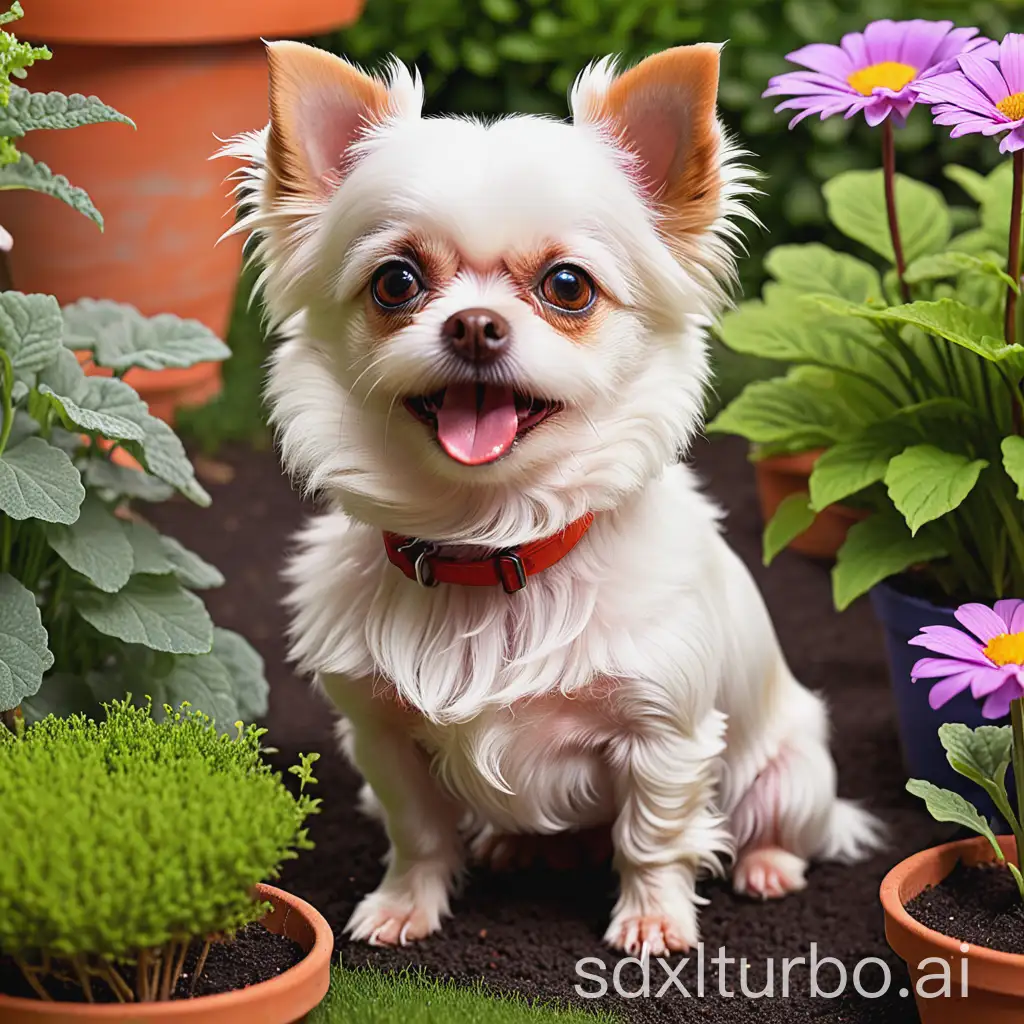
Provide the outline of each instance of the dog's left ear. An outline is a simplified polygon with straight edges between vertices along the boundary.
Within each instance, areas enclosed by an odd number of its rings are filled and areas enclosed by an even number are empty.
[[[570,96],[574,123],[603,126],[636,159],[635,172],[640,190],[664,213],[664,229],[673,235],[698,233],[711,225],[717,216],[721,184],[720,133],[716,117],[716,100],[719,76],[719,47],[710,43],[676,47],[653,55],[617,77],[612,77],[610,62],[600,62],[582,73]]]

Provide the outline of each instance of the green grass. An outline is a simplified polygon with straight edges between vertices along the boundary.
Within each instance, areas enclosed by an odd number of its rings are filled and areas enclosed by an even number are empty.
[[[620,1019],[606,1012],[533,1003],[520,996],[495,996],[488,993],[480,983],[463,987],[449,981],[437,980],[419,972],[385,973],[373,968],[356,970],[334,968],[328,997],[307,1017],[307,1024],[616,1024]]]

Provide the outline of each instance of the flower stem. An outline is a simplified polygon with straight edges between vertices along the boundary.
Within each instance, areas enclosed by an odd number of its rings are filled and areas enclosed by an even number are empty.
[[[1016,698],[1010,704],[1012,736],[1012,755],[1018,811],[1018,821],[1024,826],[1024,699]],[[1016,842],[1018,867],[1024,862],[1024,835],[1016,834]]]
[[[898,221],[895,192],[895,151],[894,132],[891,118],[886,118],[882,125],[882,154],[886,205],[889,225],[895,260],[897,274],[902,301],[906,303],[911,301],[910,290],[904,279],[905,269],[905,262]]]
[[[1019,286],[1021,274],[1021,238],[1022,196],[1024,196],[1024,150],[1017,150],[1013,157],[1013,177],[1008,254],[1008,274]],[[1008,344],[1014,344],[1016,339],[1016,316],[1017,294],[1015,289],[1008,286],[1005,311],[1004,332],[1005,339]]]

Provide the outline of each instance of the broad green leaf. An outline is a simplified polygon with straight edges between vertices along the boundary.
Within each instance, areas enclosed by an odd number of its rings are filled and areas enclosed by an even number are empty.
[[[150,675],[145,681],[146,694],[153,698],[154,708],[161,709],[166,704],[176,707],[185,701],[212,717],[221,729],[229,730],[240,717],[232,678],[227,668],[213,653],[175,656],[170,672],[162,675]],[[162,712],[156,712],[155,717],[163,717]]]
[[[53,656],[48,647],[48,634],[43,626],[34,595],[12,576],[4,574],[0,576],[0,711],[6,711],[16,707],[25,699],[38,691],[45,673],[53,664]]]
[[[130,386],[117,379],[84,374],[74,354],[63,348],[53,363],[40,374],[38,388],[62,415],[68,427],[76,426],[87,432],[99,434],[109,439],[141,441],[145,435],[141,422],[148,414],[147,407]]]
[[[6,107],[0,107],[0,136],[22,137],[29,131],[48,129],[65,129],[106,122],[120,122],[134,127],[133,121],[96,97],[77,94],[66,95],[59,92],[31,92],[18,86],[12,86]]]
[[[125,534],[122,522],[96,497],[88,496],[82,505],[79,517],[71,526],[53,524],[47,525],[46,534],[49,545],[71,568],[85,576],[96,588],[109,593],[116,592],[127,583],[132,571],[133,559],[132,548]]]
[[[916,564],[925,563],[944,557],[948,553],[941,541],[927,531],[912,536],[903,520],[897,515],[880,513],[852,526],[843,545],[838,553],[836,564],[832,572],[833,597],[836,608],[842,611],[856,599],[887,578],[902,572]]]
[[[895,260],[885,201],[883,172],[879,170],[867,171],[856,170],[838,174],[823,186],[829,217],[834,225],[848,237],[864,245],[891,263]],[[951,236],[951,221],[948,208],[938,189],[898,174],[895,183],[897,215],[905,259],[909,263],[924,255],[943,249]]]
[[[70,184],[67,178],[59,174],[54,174],[46,164],[35,162],[27,153],[21,153],[17,162],[0,167],[0,190],[26,189],[49,195],[64,202],[73,209],[90,219],[102,230],[103,226],[103,218],[84,190]]]
[[[0,292],[0,345],[9,356],[16,376],[34,375],[49,365],[61,350],[62,324],[59,305],[53,296],[42,294],[25,294],[14,291]]]
[[[0,510],[17,520],[33,518],[46,522],[70,524],[77,520],[85,492],[79,473],[66,453],[38,437],[30,437],[15,446],[7,449],[0,456]]]
[[[1019,289],[1000,264],[993,258],[961,251],[949,250],[925,256],[915,261],[906,268],[905,280],[910,284],[956,276],[962,273],[971,271],[991,275],[1005,285]]]
[[[100,633],[156,650],[177,654],[201,654],[210,652],[213,639],[212,624],[200,598],[186,590],[171,577],[135,576],[116,594],[108,594],[97,591],[84,591],[77,598],[76,611]]]
[[[182,584],[193,589],[208,589],[222,586],[226,580],[218,569],[195,553],[187,549],[174,538],[162,535],[161,540],[165,555],[172,567],[171,571]]]
[[[976,782],[980,779],[994,780],[1008,768],[1012,758],[1012,726],[983,726],[973,729],[962,723],[945,723],[939,727],[938,736],[951,764],[955,761],[970,769]]]
[[[827,446],[852,436],[858,428],[858,419],[832,389],[818,386],[790,375],[781,379],[753,382],[708,424],[707,431],[738,434],[755,443],[787,446],[791,450],[806,450]]]
[[[238,707],[238,718],[248,723],[262,717],[267,713],[269,688],[265,675],[263,658],[240,634],[215,626],[213,654],[225,667],[232,679],[233,691]]]
[[[958,165],[949,165],[944,168],[944,173],[946,177],[957,184],[973,199],[980,204],[987,196],[991,186],[985,176],[970,168]]]
[[[8,441],[8,447],[12,448],[19,444],[26,439],[39,433],[39,423],[24,410],[16,409],[14,413],[14,421]],[[2,415],[0,415],[0,426],[2,426]]]
[[[765,269],[778,281],[803,293],[820,292],[835,294],[855,302],[864,302],[882,297],[882,283],[878,273],[871,265],[845,253],[837,252],[820,243],[797,244],[774,247],[766,256],[764,262]]]
[[[980,473],[989,463],[983,459],[971,461],[965,456],[942,450],[932,445],[924,444],[909,447],[890,460],[884,479],[891,499],[896,507],[903,515],[913,535],[925,524],[944,516],[958,507],[974,487]]]
[[[1024,502],[1024,437],[1017,435],[1005,437],[1001,444],[1004,468],[1018,488],[1017,497]]]
[[[972,830],[988,839],[1001,862],[1005,859],[996,837],[986,819],[960,794],[939,787],[925,780],[912,779],[907,782],[906,788],[909,793],[924,800],[928,811],[936,821],[954,823]]]
[[[97,365],[119,371],[135,367],[151,370],[189,367],[199,362],[224,360],[230,356],[230,350],[212,331],[199,321],[182,319],[168,313],[147,318],[132,306],[108,300],[82,299],[64,308],[65,342],[68,348],[90,350]]]
[[[194,470],[182,443],[169,425],[152,415],[147,414],[139,420],[144,432],[143,442],[126,441],[124,447],[152,474],[175,487],[196,504],[207,507],[210,503],[210,496],[196,479]]]
[[[196,589],[207,589],[223,585],[224,577],[216,568],[194,553],[188,550],[174,538],[163,536],[146,523],[135,521],[122,525],[133,553],[133,574],[174,575],[183,585]]]
[[[768,566],[780,552],[810,527],[814,520],[816,514],[809,506],[807,493],[801,492],[787,496],[779,505],[774,515],[765,528],[763,540],[763,564]]]
[[[880,427],[851,440],[839,443],[826,450],[816,462],[809,481],[810,505],[815,511],[819,511],[882,480],[891,458],[901,450],[902,445],[888,441]]]
[[[86,483],[89,487],[95,488],[108,500],[119,498],[137,499],[149,502],[161,502],[166,500],[175,492],[172,487],[143,470],[119,464],[106,459],[91,459],[86,462],[83,470]]]

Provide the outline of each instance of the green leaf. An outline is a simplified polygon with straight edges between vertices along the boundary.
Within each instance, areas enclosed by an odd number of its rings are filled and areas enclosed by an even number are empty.
[[[826,450],[816,462],[809,481],[810,505],[815,511],[819,511],[882,480],[891,458],[901,450],[902,445],[886,440],[879,430],[866,433],[849,441],[839,443]]]
[[[808,504],[808,496],[805,491],[787,496],[778,506],[775,513],[765,529],[763,540],[763,565],[769,565],[780,552],[810,527],[815,518],[815,513]]]
[[[135,576],[116,594],[108,594],[97,591],[84,591],[78,597],[76,609],[82,617],[101,633],[132,643],[141,644],[154,650],[178,654],[202,654],[211,651],[213,637],[212,624],[200,598],[184,589],[170,577]]]
[[[27,154],[21,153],[17,162],[0,167],[0,190],[27,189],[49,195],[64,202],[73,209],[90,219],[102,230],[103,226],[103,218],[83,189],[71,185],[67,178],[62,175],[54,174],[46,164],[36,162]]]
[[[99,589],[109,593],[116,592],[127,583],[132,571],[133,559],[132,548],[124,532],[123,523],[112,514],[102,501],[93,496],[87,496],[82,505],[78,519],[70,526],[51,524],[46,527],[47,542],[70,567],[83,575]]]
[[[148,524],[137,521],[122,524],[133,553],[133,574],[167,575],[172,574],[184,585],[196,589],[204,589],[222,586],[225,578],[216,568],[172,538],[161,535]]]
[[[126,441],[124,447],[154,475],[175,487],[196,504],[207,507],[211,500],[208,494],[195,478],[194,470],[182,443],[169,425],[157,418],[148,414],[140,420],[145,433],[143,442]]]
[[[804,293],[819,292],[834,294],[855,302],[865,302],[872,298],[882,298],[882,283],[878,273],[872,266],[850,255],[837,252],[819,242],[797,245],[782,245],[774,248],[765,256],[764,268],[778,281]]]
[[[973,199],[979,203],[985,199],[990,187],[985,176],[970,168],[958,165],[949,165],[944,168],[944,173],[946,177],[957,184]]]
[[[70,524],[76,520],[85,494],[80,475],[67,454],[38,437],[30,437],[15,446],[7,449],[0,456],[0,510],[17,520],[33,518],[46,522]]]
[[[832,574],[834,604],[841,612],[856,599],[887,578],[904,571],[913,565],[933,561],[945,556],[947,552],[940,540],[927,531],[912,536],[901,518],[894,514],[879,513],[852,526],[839,553]]]
[[[208,589],[222,586],[226,580],[217,568],[186,548],[172,537],[162,536],[161,541],[166,557],[171,566],[171,570],[182,584],[193,589]]]
[[[60,717],[66,717],[74,713],[94,714],[99,704],[93,688],[85,678],[68,673],[52,673],[45,678],[45,685],[40,687],[36,693],[22,701],[21,710],[26,722],[30,724],[40,721],[50,714]],[[123,691],[116,694],[117,698],[125,696]]]
[[[120,372],[135,367],[151,370],[189,367],[201,361],[222,361],[230,356],[230,350],[208,327],[196,320],[185,320],[168,313],[147,318],[132,306],[108,300],[82,299],[64,308],[65,345],[71,349],[92,351],[95,364]]]
[[[895,262],[884,193],[884,176],[882,170],[864,171],[856,170],[838,174],[823,186],[829,217],[835,226],[848,237],[864,245],[891,263]],[[897,173],[895,184],[897,215],[905,258],[910,263],[922,256],[943,249],[951,236],[951,221],[948,208],[941,194],[937,189]]]
[[[789,375],[785,378],[753,382],[706,427],[709,432],[738,434],[755,443],[786,446],[790,450],[807,450],[827,446],[847,438],[856,432],[859,421],[834,390]]]
[[[53,664],[53,656],[47,645],[48,639],[34,595],[12,576],[4,574],[0,576],[0,712],[17,707],[25,699],[38,691],[45,673]]]
[[[211,716],[222,729],[229,729],[239,718],[239,710],[231,676],[224,664],[211,653],[175,657],[170,671],[164,675],[152,675],[145,682],[147,694],[152,697],[156,709],[166,704],[176,707],[186,700],[195,708]]]
[[[909,447],[890,460],[884,479],[891,499],[896,507],[903,515],[913,535],[925,524],[944,516],[958,507],[974,487],[980,473],[989,463],[983,459],[971,461],[965,456],[945,451],[932,445],[924,444]]]
[[[1004,438],[1001,444],[1004,468],[1017,487],[1017,497],[1024,502],[1024,437],[1013,435]]]
[[[238,707],[238,717],[247,724],[267,714],[269,686],[265,677],[264,661],[257,651],[240,635],[232,631],[215,627],[213,654],[227,670],[232,680],[233,691]]]
[[[962,723],[945,723],[939,727],[938,736],[951,764],[958,762],[973,773],[967,777],[976,781],[997,779],[1009,766],[1012,756],[1012,726],[983,726],[973,729]]]
[[[49,365],[61,350],[62,324],[59,305],[53,296],[42,294],[25,294],[14,291],[0,292],[0,346],[8,353],[16,376],[34,375]]]
[[[987,274],[996,278],[1004,284],[1019,290],[1011,278],[995,259],[961,251],[949,250],[925,256],[915,261],[906,268],[905,281],[910,284],[956,276],[965,272],[974,272]]]
[[[59,92],[32,92],[17,86],[12,86],[6,107],[0,107],[0,135],[15,138],[24,136],[28,131],[47,129],[65,129],[106,122],[120,122],[134,127],[133,121],[96,97],[77,94],[66,95]]]
[[[1006,864],[1016,883],[1022,901],[1024,901],[1024,875],[1018,867],[1011,861],[1007,861]]]
[[[107,501],[122,498],[137,499],[153,503],[165,501],[174,493],[174,488],[141,469],[125,466],[108,460],[89,459],[84,466],[84,478],[87,486],[97,489]]]
[[[148,414],[146,405],[129,385],[114,378],[86,375],[70,351],[62,348],[53,364],[40,374],[38,389],[61,414],[66,426],[75,426],[86,432],[99,434],[110,439],[142,441],[146,433],[140,423]]]
[[[960,794],[939,787],[928,781],[914,779],[907,781],[906,788],[909,793],[924,800],[928,811],[936,821],[954,823],[972,830],[988,839],[1001,863],[1005,859],[996,837],[986,819]]]

